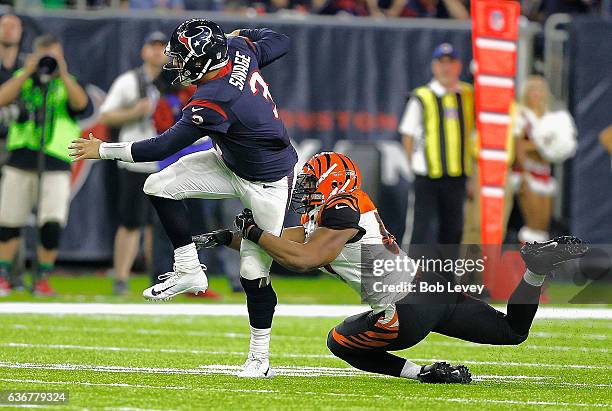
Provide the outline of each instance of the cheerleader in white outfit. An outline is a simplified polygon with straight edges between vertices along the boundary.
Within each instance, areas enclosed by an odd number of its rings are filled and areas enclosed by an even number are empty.
[[[519,233],[520,242],[545,241],[549,240],[549,228],[552,212],[553,198],[557,189],[557,182],[552,174],[552,163],[560,163],[574,155],[576,147],[576,131],[573,120],[567,111],[550,111],[550,87],[542,76],[530,76],[523,85],[520,98],[521,102],[515,122],[516,152],[516,160],[513,169],[513,181],[518,191],[518,200],[524,223]]]

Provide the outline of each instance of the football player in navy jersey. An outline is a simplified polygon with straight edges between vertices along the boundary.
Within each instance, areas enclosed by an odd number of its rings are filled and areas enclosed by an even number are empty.
[[[298,158],[260,70],[287,53],[291,44],[288,37],[268,29],[243,29],[226,35],[216,23],[202,19],[192,19],[181,24],[174,31],[165,51],[171,60],[164,68],[176,73],[175,83],[198,85],[196,91],[184,109],[181,120],[159,136],[133,143],[105,143],[93,137],[75,140],[71,146],[75,160],[99,158],[132,162],[159,161],[192,144],[203,136],[210,136],[216,145],[214,150],[190,154],[146,180],[144,190],[149,196],[174,247],[174,271],[160,276],[161,282],[143,291],[145,299],[165,300],[186,292],[204,292],[209,284],[199,260],[191,235],[186,208],[180,200],[187,198],[204,198],[208,199],[239,198],[245,206],[251,209],[259,226],[272,233],[280,235],[293,183],[293,170]],[[241,282],[246,293],[251,329],[250,351],[243,370],[238,375],[246,377],[269,377],[268,353],[272,318],[277,299],[268,277],[272,258],[255,243],[244,240],[240,248],[240,266]]]

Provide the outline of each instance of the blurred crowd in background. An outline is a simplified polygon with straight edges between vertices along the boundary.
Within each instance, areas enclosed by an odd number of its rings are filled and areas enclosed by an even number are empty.
[[[259,15],[271,13],[283,13],[298,16],[304,16],[308,14],[357,16],[381,18],[392,17],[469,19],[470,0],[1,0],[0,4],[28,8],[34,7],[52,9],[98,9],[111,8],[127,10],[188,11],[212,11],[248,15]],[[549,16],[556,13],[582,14],[595,13],[610,14],[611,2],[607,0],[521,0],[522,13],[532,21],[542,22]]]
[[[461,82],[462,65],[470,63],[449,44],[444,43],[432,50],[431,81],[415,90],[405,108],[398,132],[406,149],[404,153],[416,177],[413,225],[407,225],[404,243],[478,243],[480,228],[478,197],[478,182],[472,128],[474,120],[469,101],[473,101],[471,84]],[[28,200],[16,200],[16,192],[29,177],[22,172],[34,173],[35,165],[24,162],[23,150],[38,152],[35,142],[18,141],[16,135],[23,134],[22,125],[29,121],[31,127],[37,127],[40,103],[23,106],[18,95],[27,102],[26,94],[41,86],[40,77],[44,70],[56,73],[54,78],[65,86],[75,87],[76,94],[69,92],[58,112],[70,123],[89,112],[91,103],[79,98],[80,85],[72,83],[63,56],[60,40],[50,36],[39,38],[33,54],[41,47],[56,58],[59,68],[45,68],[39,54],[38,61],[22,52],[22,22],[16,15],[7,14],[0,18],[0,84],[5,83],[0,90],[0,133],[7,142],[10,159],[3,161],[2,190],[0,201],[0,293],[22,286],[23,278],[8,280],[16,272],[14,264],[21,229],[28,223],[30,210],[8,203],[8,199],[25,204],[35,203],[35,194],[26,190],[22,195]],[[545,241],[552,232],[557,233],[552,220],[552,206],[557,190],[551,164],[562,162],[573,155],[573,149],[563,154],[542,151],[537,142],[539,134],[558,134],[557,140],[575,148],[575,130],[571,118],[566,114],[565,134],[557,132],[558,117],[550,116],[554,104],[546,78],[532,75],[518,88],[512,151],[507,165],[510,176],[506,189],[505,223],[514,228],[514,237],[508,241]],[[113,130],[113,139],[117,141],[140,140],[162,132],[180,118],[182,108],[194,90],[188,88],[171,86],[161,69],[166,60],[163,52],[167,39],[163,32],[151,32],[141,46],[142,64],[116,78],[101,108],[100,124]],[[114,294],[125,294],[134,263],[141,250],[152,278],[172,269],[172,250],[163,230],[142,194],[142,185],[150,170],[118,165],[118,224],[113,265]],[[184,9],[198,6],[232,10],[261,7],[262,12],[290,9],[304,13],[315,12],[326,14],[344,13],[362,15],[469,18],[469,6],[462,0],[391,0],[384,4],[375,0],[334,0],[315,4],[300,0],[272,0],[265,4],[231,0],[214,5],[214,1],[165,0],[132,0],[122,3],[122,7],[144,9],[163,8]],[[38,270],[33,274],[33,292],[43,295],[54,294],[46,279],[53,270],[62,227],[66,224],[68,201],[67,194],[63,200],[50,205],[50,211],[38,216],[41,239]],[[444,113],[444,128],[456,127],[460,142],[455,148],[463,168],[452,174],[445,174],[453,165],[440,158],[440,169],[446,170],[439,175],[419,163],[419,158],[428,157],[426,140],[444,138],[444,131],[424,125],[423,112],[429,110]],[[193,211],[195,232],[203,232],[229,225],[240,208],[239,202],[193,200],[187,206]],[[213,272],[227,274],[233,291],[240,291],[237,262],[224,248],[201,258],[214,265]],[[554,3],[565,11],[590,12],[598,8],[594,1],[526,1],[536,10],[534,17]],[[211,141],[201,141],[199,145],[157,166],[163,168],[190,151],[211,149]],[[50,168],[48,160],[43,172],[68,172],[70,163],[69,159]],[[61,0],[41,0],[37,4],[47,7],[70,7],[73,3]],[[433,232],[430,221],[437,220],[441,223],[433,238],[425,238]],[[8,215],[6,211],[23,208],[23,216]],[[8,84],[14,84],[13,98],[7,97]],[[105,2],[90,0],[88,4],[99,8]],[[447,107],[447,93],[456,101]],[[27,74],[20,82],[16,80],[24,70]],[[57,153],[44,153],[48,156],[58,158]],[[458,114],[464,121],[459,129]],[[50,197],[59,198],[56,190]],[[452,201],[443,199],[452,194]],[[602,137],[602,143],[612,140]]]

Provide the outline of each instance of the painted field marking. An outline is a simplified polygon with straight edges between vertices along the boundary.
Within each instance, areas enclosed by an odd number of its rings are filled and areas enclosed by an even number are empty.
[[[242,304],[187,304],[183,303],[167,304],[122,304],[100,303],[40,303],[6,302],[0,304],[0,313],[9,314],[68,314],[91,315],[103,314],[112,315],[142,315],[165,316],[169,315],[212,316],[248,316],[246,305]],[[313,305],[291,304],[279,304],[275,311],[275,316],[302,317],[344,317],[366,311],[368,306],[360,305]],[[608,308],[560,307],[540,307],[536,315],[536,319],[612,319],[612,309]],[[502,310],[506,308],[496,306],[497,308]]]
[[[204,365],[194,369],[169,368],[129,367],[110,365],[67,364],[47,364],[12,362],[0,362],[0,368],[17,369],[57,370],[66,371],[85,371],[107,373],[143,373],[173,375],[235,375],[242,366],[220,364]],[[278,376],[324,377],[356,377],[379,378],[392,378],[386,376],[368,373],[351,368],[324,367],[275,366],[274,371]],[[521,379],[531,379],[540,384],[598,388],[610,388],[612,384],[597,384],[544,381],[539,380],[555,378],[544,376],[522,376],[505,375],[488,376],[484,375],[479,377],[490,381],[495,378],[497,382],[515,382]]]
[[[313,392],[266,390],[234,389],[224,388],[209,388],[173,386],[161,386],[103,383],[95,383],[87,381],[52,381],[29,379],[16,379],[0,378],[0,381],[18,383],[32,384],[63,385],[103,386],[120,388],[161,389],[182,390],[210,392],[246,393],[271,394],[279,396],[288,395],[298,395],[331,396],[335,398],[349,397],[387,399],[391,397],[406,400],[415,400],[427,402],[446,402],[459,403],[492,404],[528,405],[536,407],[543,406],[566,407],[612,408],[612,404],[590,403],[577,403],[550,401],[531,401],[509,400],[479,399],[457,398],[447,398],[420,396],[395,396],[391,393],[385,395],[348,393],[318,392]]]
[[[161,353],[179,354],[183,354],[231,356],[246,356],[248,352],[242,351],[236,351],[181,349],[158,349],[139,347],[92,346],[75,345],[67,344],[36,344],[8,342],[10,343],[0,343],[0,347],[13,348],[34,348],[45,349],[99,351],[124,352]],[[490,361],[479,361],[456,359],[424,358],[409,358],[413,361],[424,362],[449,361],[448,362],[472,365],[494,365],[524,367],[533,367],[563,369],[565,368],[576,369],[592,369],[611,370],[612,366],[600,365],[564,364],[534,363]],[[334,359],[338,358],[331,354],[308,354],[272,353],[271,358]]]

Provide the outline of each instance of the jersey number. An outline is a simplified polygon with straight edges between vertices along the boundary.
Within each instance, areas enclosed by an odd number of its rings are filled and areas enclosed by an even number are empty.
[[[250,87],[254,96],[260,91],[257,86],[259,85],[261,88],[263,97],[267,100],[272,103],[273,107],[273,113],[275,118],[277,119],[279,118],[278,111],[276,105],[273,100],[272,96],[269,90],[269,86],[258,71],[254,71],[251,75],[249,82]]]

